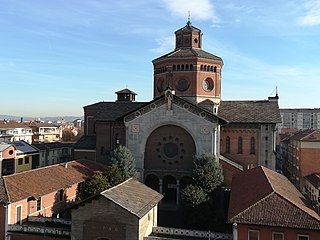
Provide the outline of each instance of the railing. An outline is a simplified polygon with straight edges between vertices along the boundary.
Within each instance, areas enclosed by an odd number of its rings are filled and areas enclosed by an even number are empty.
[[[54,228],[50,227],[39,226],[21,225],[8,225],[8,231],[11,232],[16,232],[31,233],[45,235],[52,235],[67,236],[71,236],[71,230]]]
[[[56,223],[66,225],[71,225],[71,221],[69,220],[58,218],[41,217],[32,216],[28,216],[28,222],[32,222],[45,223],[45,222]]]
[[[217,233],[208,231],[191,230],[175,228],[161,227],[153,227],[152,232],[154,234],[161,234],[175,236],[195,237],[200,238],[211,239],[232,240],[232,234]]]

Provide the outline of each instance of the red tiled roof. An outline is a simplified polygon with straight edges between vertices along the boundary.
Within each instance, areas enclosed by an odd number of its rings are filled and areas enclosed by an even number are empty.
[[[63,164],[58,164],[46,167],[36,169],[2,177],[4,183],[1,187],[5,187],[8,202],[15,202],[32,196],[37,197],[51,193],[83,181],[91,177],[95,173],[106,169],[104,165],[88,160],[79,160],[75,161],[67,162],[67,167]],[[7,199],[0,199],[1,203]]]
[[[301,130],[297,132],[291,136],[291,139],[298,141],[320,141],[320,130],[317,130],[307,129],[305,130]]]
[[[270,226],[275,226],[292,228],[320,230],[320,219],[319,215],[305,205],[305,199],[301,193],[292,185],[286,177],[271,170],[263,167],[258,167],[242,173],[235,176],[232,183],[231,194],[228,216],[229,221],[239,223],[246,224]]]
[[[33,127],[39,127],[37,128],[42,127],[58,127],[54,125],[46,122],[32,122],[28,124],[28,126]]]
[[[29,128],[29,127],[22,123],[14,121],[0,121],[0,128]]]

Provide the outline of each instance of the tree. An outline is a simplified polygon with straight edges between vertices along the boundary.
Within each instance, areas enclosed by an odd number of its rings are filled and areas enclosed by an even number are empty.
[[[181,197],[184,205],[188,207],[194,207],[201,204],[202,203],[206,202],[208,197],[207,193],[200,187],[195,185],[190,184],[183,189],[181,195],[182,193]]]
[[[223,171],[221,166],[214,156],[210,154],[201,154],[203,155],[196,156],[194,160],[194,167],[192,175],[193,184],[186,186],[186,188],[182,190],[182,203],[184,207],[185,223],[188,227],[198,229],[212,229],[215,227],[213,223],[217,224],[214,219],[221,216],[217,216],[219,206],[216,204],[218,195],[215,190],[221,186],[223,182]]]
[[[193,171],[193,179],[196,184],[200,187],[208,194],[212,193],[216,188],[222,184],[224,179],[223,176],[223,170],[221,166],[216,160],[214,156],[210,154],[203,154],[195,157],[195,162],[194,160],[195,167]]]
[[[114,186],[126,180],[124,176],[116,164],[114,164],[110,166],[109,165],[106,171],[104,172],[104,176],[105,176],[107,180],[110,185],[110,187]]]
[[[109,188],[110,187],[110,183],[107,180],[106,176],[102,173],[95,173],[90,180],[86,181],[82,192],[82,199],[84,199],[88,197],[93,196]]]
[[[111,163],[111,165],[115,165],[119,169],[123,176],[125,180],[132,177],[135,177],[137,173],[135,163],[135,161],[129,149],[124,146],[120,145],[114,150],[110,161]]]
[[[210,154],[201,154],[203,155],[196,156],[194,160],[194,168],[192,176],[195,185],[188,185],[182,192],[182,198],[186,206],[191,206],[193,207],[202,203],[208,200],[215,189],[223,183],[223,170],[220,164],[216,160],[214,156]]]

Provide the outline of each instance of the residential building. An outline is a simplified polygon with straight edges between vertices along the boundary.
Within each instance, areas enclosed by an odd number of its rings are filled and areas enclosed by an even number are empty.
[[[45,143],[33,144],[33,146],[39,150],[39,167],[41,167],[69,161],[74,158],[73,157],[73,144],[58,142],[53,142],[49,143]]]
[[[66,163],[53,165],[2,177],[0,180],[0,239],[43,239],[45,233],[50,236],[50,234],[62,234],[65,238],[70,239],[70,228],[58,231],[51,226],[45,226],[44,221],[53,221],[58,214],[74,201],[83,182],[91,177],[95,173],[105,171],[105,166],[88,160],[80,160]],[[37,225],[34,218],[40,216],[45,217],[44,220]],[[52,216],[51,220],[47,218]]]
[[[304,191],[305,183],[305,177],[311,174],[320,172],[320,130],[305,129],[307,130],[301,130],[290,136],[282,140],[281,145],[282,151],[282,157],[284,160],[284,165],[283,172],[288,178],[300,191]]]
[[[3,120],[5,121],[0,121],[0,142],[4,141],[7,142],[18,141],[22,140],[27,142],[28,143],[32,143],[32,135],[33,137],[32,129],[24,124],[19,122],[13,121]]]
[[[72,231],[71,240],[104,239],[131,240],[142,240],[152,233],[152,228],[157,226],[157,206],[163,196],[157,192],[149,188],[143,184],[131,178],[116,186],[102,192],[98,195],[78,204],[72,211]]]
[[[293,128],[298,130],[305,129],[320,129],[320,108],[293,108],[291,109],[280,109],[281,119],[282,117],[282,123],[278,126],[281,133],[282,129],[289,128]]]
[[[283,240],[287,239],[304,240],[313,240],[320,239],[320,217],[316,212],[306,206],[306,200],[302,194],[292,185],[286,177],[267,168],[260,166],[241,173],[235,176],[232,182],[231,193],[228,215],[228,219],[233,225],[233,240],[248,240]]]
[[[119,144],[127,146],[131,151],[136,161],[140,180],[161,193],[166,193],[163,201],[173,201],[179,204],[180,190],[190,181],[193,168],[194,155],[206,153],[213,154],[216,158],[223,165],[226,185],[230,185],[233,174],[255,166],[263,165],[275,169],[275,124],[281,121],[278,104],[278,95],[261,101],[227,101],[221,100],[221,78],[223,63],[223,59],[202,49],[202,31],[193,26],[189,20],[186,25],[175,32],[176,42],[175,49],[171,52],[153,60],[153,68],[154,72],[153,85],[154,99],[148,102],[136,102],[136,93],[126,88],[117,92],[117,99],[113,102],[99,102],[84,107],[84,136],[75,145],[75,159],[86,158],[107,164],[111,152]]]
[[[12,174],[15,172],[15,162],[16,152],[16,148],[13,144],[3,143],[4,142],[0,143],[0,176],[2,176]]]
[[[30,144],[22,140],[20,141],[16,141],[11,143],[16,147],[15,162],[15,171],[13,172],[18,173],[24,171],[30,170],[39,167],[39,153],[38,149],[37,149]]]
[[[313,173],[315,174],[311,174],[305,177],[305,186],[306,194],[308,198],[311,202],[311,204],[315,210],[319,213],[320,213],[320,173]]]
[[[62,134],[62,130],[60,130],[60,127],[49,123],[43,122],[34,122],[36,121],[28,123],[30,124],[27,125],[32,129],[33,133],[32,143],[52,142],[55,142],[60,140],[60,135]]]

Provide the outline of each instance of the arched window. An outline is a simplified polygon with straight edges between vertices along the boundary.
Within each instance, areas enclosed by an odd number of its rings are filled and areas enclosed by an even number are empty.
[[[213,70],[215,72],[217,72],[217,67],[215,66]]]
[[[204,66],[204,71],[207,71],[207,65]]]
[[[242,142],[242,137],[239,137],[238,140],[238,154],[242,154],[242,146],[243,140]]]
[[[173,71],[176,71],[176,65],[173,65]]]
[[[200,68],[200,70],[203,70],[203,65],[201,65]]]
[[[180,68],[180,65],[177,65],[177,69],[179,72]]]
[[[190,69],[192,72],[193,68],[193,64],[190,64]]]
[[[188,70],[189,70],[189,66],[190,65],[186,64],[185,69]]]
[[[250,154],[255,154],[255,138],[253,137],[251,137],[250,142]]]
[[[183,72],[184,68],[184,64],[181,65],[181,69]]]
[[[210,71],[214,71],[212,70],[214,69],[212,65],[210,68]]]
[[[230,138],[228,135],[226,138],[226,153],[230,153]]]

